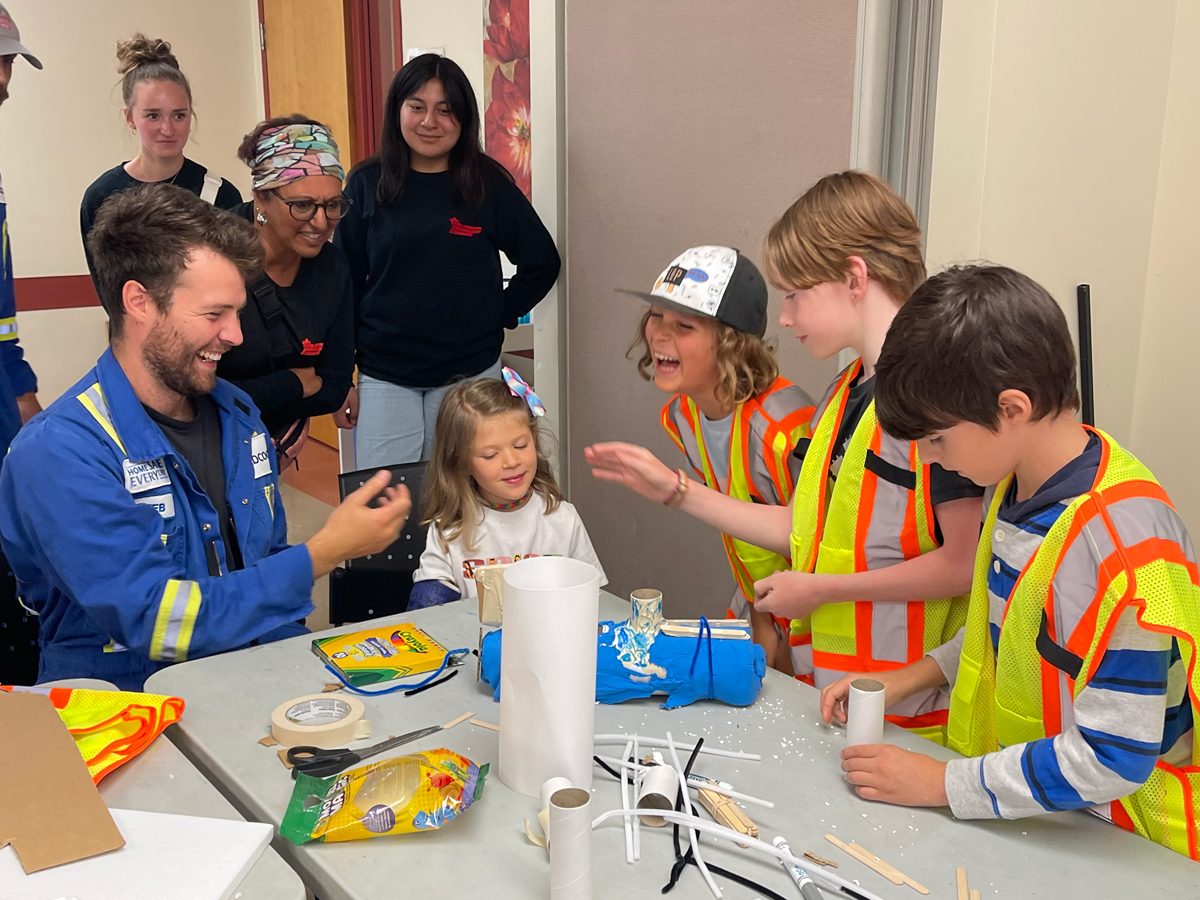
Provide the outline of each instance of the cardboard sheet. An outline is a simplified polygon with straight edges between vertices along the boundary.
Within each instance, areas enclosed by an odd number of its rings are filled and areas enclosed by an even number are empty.
[[[26,874],[121,848],[125,842],[89,774],[88,769],[72,737],[47,696],[41,694],[0,692],[0,771],[0,848],[11,844]]]

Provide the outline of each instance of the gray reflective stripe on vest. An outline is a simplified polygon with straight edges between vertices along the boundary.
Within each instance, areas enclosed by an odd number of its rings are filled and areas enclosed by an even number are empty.
[[[16,317],[0,318],[0,340],[9,340],[17,338],[18,334],[18,327]]]
[[[764,500],[782,506],[782,501],[767,465],[764,441],[767,429],[772,422],[758,409],[754,409],[750,417],[749,426],[749,438],[746,456],[749,462],[749,470],[755,486]]]
[[[705,466],[695,434],[683,415],[682,408],[684,398],[678,396],[670,402],[669,418],[674,423],[684,447],[684,451],[690,465],[695,471],[705,472]],[[718,489],[716,485],[709,486]]]
[[[202,190],[200,194],[201,199],[211,204],[215,204],[218,193],[222,185],[222,180],[218,177],[214,176],[210,173],[206,173],[203,180]]]

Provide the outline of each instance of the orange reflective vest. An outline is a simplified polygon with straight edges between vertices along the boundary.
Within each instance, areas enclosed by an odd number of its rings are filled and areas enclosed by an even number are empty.
[[[818,414],[812,440],[802,466],[793,506],[792,560],[795,571],[848,574],[895,565],[938,548],[930,495],[929,466],[920,463],[915,443],[889,438],[878,425],[872,401],[859,421],[848,444],[837,477],[830,490],[829,469],[852,383],[862,367],[858,360],[839,377]],[[811,616],[814,667],[817,687],[823,687],[847,673],[893,670],[914,662],[955,635],[966,619],[967,597],[911,602],[849,602],[825,604]],[[949,700],[937,689],[921,693],[889,708],[889,720],[942,744]],[[899,473],[891,478],[880,478],[878,470]]]
[[[181,698],[141,693],[100,691],[87,689],[22,687],[0,686],[0,690],[15,691],[32,691],[46,694],[74,738],[95,783],[140,753],[169,725],[179,720],[185,706]]]
[[[1074,721],[1069,708],[1098,668],[1118,618],[1127,607],[1135,608],[1140,627],[1175,636],[1188,677],[1193,722],[1200,726],[1200,670],[1197,666],[1197,640],[1200,636],[1200,578],[1190,542],[1175,516],[1169,498],[1148,469],[1106,435],[1098,432],[1104,445],[1094,489],[1074,500],[1056,521],[1014,585],[1003,615],[998,651],[994,653],[990,629],[988,577],[996,519],[1012,475],[998,485],[987,516],[977,556],[970,610],[951,700],[947,745],[971,757],[1062,733]],[[1194,727],[1191,766],[1177,767],[1159,759],[1148,781],[1131,795],[1109,804],[1109,815],[1116,824],[1200,861],[1200,765],[1200,727]],[[1075,678],[1046,662],[1035,645],[1044,614],[1051,638],[1083,661]],[[1099,558],[1097,582],[1054,585],[1055,576],[1074,548],[1082,551],[1085,561]]]
[[[663,408],[661,418],[663,427],[687,458],[697,478],[710,488],[744,501],[783,505],[791,501],[793,486],[788,461],[798,441],[807,436],[814,408],[804,391],[780,376],[768,390],[736,406],[733,413],[728,473],[716,471],[707,447],[701,425],[701,412],[689,396],[675,395]],[[742,595],[752,604],[754,598],[754,582],[791,566],[784,556],[723,534],[722,538],[730,565]],[[794,646],[808,643],[807,624],[803,623],[794,631],[789,619],[777,619]],[[726,488],[721,485],[720,475],[725,475]]]

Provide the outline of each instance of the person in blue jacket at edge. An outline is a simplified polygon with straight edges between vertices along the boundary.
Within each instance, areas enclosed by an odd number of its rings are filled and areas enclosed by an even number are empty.
[[[395,541],[412,505],[406,488],[390,488],[390,474],[381,471],[334,510],[321,530],[304,544],[289,548],[272,444],[250,396],[215,375],[220,356],[242,340],[238,314],[246,299],[246,285],[262,267],[262,249],[250,224],[173,185],[148,183],[107,199],[89,237],[103,305],[110,318],[110,346],[88,374],[17,435],[0,476],[0,538],[24,600],[41,615],[39,682],[72,677],[100,677],[125,690],[140,690],[147,676],[168,664],[304,633],[314,580],[345,559],[378,552]]]
[[[0,466],[12,440],[22,425],[42,410],[36,397],[37,381],[18,341],[15,292],[5,193],[0,181]],[[21,607],[12,574],[6,560],[0,557],[0,625],[3,629],[0,651],[0,683],[29,684],[36,671],[37,618]],[[36,69],[42,69],[42,63],[21,43],[19,30],[4,6],[0,4],[0,106],[9,97],[8,89],[16,56],[21,55]]]

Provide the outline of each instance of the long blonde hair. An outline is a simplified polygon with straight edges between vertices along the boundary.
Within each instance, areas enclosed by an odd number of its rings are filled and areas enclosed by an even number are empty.
[[[715,398],[723,404],[728,403],[736,405],[768,391],[774,384],[779,376],[775,350],[771,343],[754,335],[740,331],[721,321],[697,315],[698,322],[713,327],[715,334],[715,353],[718,372],[718,381],[714,391]],[[646,338],[646,326],[656,307],[650,306],[641,318],[636,335],[626,354],[627,359],[638,352],[637,368],[641,377],[648,381],[653,379],[654,358]]]
[[[523,414],[527,419],[537,453],[537,466],[532,485],[532,490],[544,499],[547,513],[555,511],[563,499],[543,449],[538,424],[525,400],[514,395],[502,380],[486,378],[462,382],[454,386],[444,397],[437,416],[434,447],[425,480],[426,512],[422,525],[435,527],[444,547],[452,540],[461,539],[468,552],[475,550],[474,531],[482,521],[483,501],[471,473],[474,441],[479,422],[488,417],[510,414]]]

